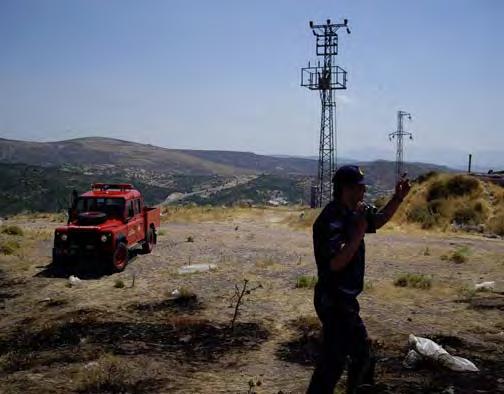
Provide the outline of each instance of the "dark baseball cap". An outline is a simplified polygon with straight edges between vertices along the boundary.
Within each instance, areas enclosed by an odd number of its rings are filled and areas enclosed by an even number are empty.
[[[352,185],[354,184],[365,185],[364,174],[360,167],[355,165],[346,165],[340,167],[335,173],[331,181],[337,185]]]

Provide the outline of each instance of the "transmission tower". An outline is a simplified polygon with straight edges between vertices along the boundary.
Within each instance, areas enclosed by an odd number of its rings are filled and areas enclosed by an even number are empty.
[[[334,65],[334,59],[338,52],[338,29],[344,27],[349,35],[348,20],[344,19],[344,23],[333,24],[329,18],[325,24],[315,25],[311,20],[309,24],[316,39],[316,55],[323,58],[322,64],[318,60],[316,66],[311,66],[310,62],[301,71],[301,86],[314,90],[320,91],[321,108],[320,134],[317,185],[312,187],[311,207],[322,207],[332,199],[332,177],[337,166],[336,157],[336,113],[335,90],[346,89],[347,76],[345,70],[338,66]]]
[[[404,130],[404,118],[408,118],[408,120],[412,120],[411,114],[407,112],[399,110],[397,113],[397,131],[393,132],[389,134],[389,140],[396,139],[396,183],[402,178],[404,174],[403,147],[403,139],[406,135],[412,141],[413,137],[412,133]]]

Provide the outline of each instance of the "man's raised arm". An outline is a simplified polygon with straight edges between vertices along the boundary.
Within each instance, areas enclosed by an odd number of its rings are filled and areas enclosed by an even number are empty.
[[[389,221],[397,210],[408,193],[410,191],[411,187],[410,183],[408,179],[403,179],[398,182],[396,186],[394,195],[388,202],[376,215],[376,219],[375,224],[377,229],[381,227]]]

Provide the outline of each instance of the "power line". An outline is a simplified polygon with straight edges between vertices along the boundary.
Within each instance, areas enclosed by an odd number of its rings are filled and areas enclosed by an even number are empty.
[[[396,182],[398,182],[403,176],[405,172],[404,167],[403,153],[404,149],[403,138],[408,136],[410,140],[414,139],[412,133],[404,130],[404,117],[411,121],[412,117],[410,113],[403,111],[399,110],[397,113],[397,130],[389,134],[389,140],[396,139],[396,167],[395,171],[396,177]]]

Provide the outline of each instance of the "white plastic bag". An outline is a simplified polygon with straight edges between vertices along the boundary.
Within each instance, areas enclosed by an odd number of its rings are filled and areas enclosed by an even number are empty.
[[[438,361],[444,366],[451,370],[461,372],[467,371],[474,372],[480,371],[475,365],[475,364],[468,360],[464,358],[450,355],[451,354],[441,355]]]
[[[478,291],[493,291],[495,287],[495,281],[488,281],[480,283],[479,283],[475,285],[475,290]]]
[[[76,276],[72,275],[71,275],[68,280],[70,287],[80,285],[81,283],[81,279]]]
[[[427,338],[417,337],[410,333],[409,342],[411,348],[425,358],[430,359],[454,371],[467,371],[476,372],[480,370],[470,361],[464,358],[450,355],[445,349],[435,342]],[[406,358],[403,363],[406,363]],[[410,354],[408,353],[407,359]]]
[[[447,354],[449,353],[435,342],[427,338],[417,337],[412,334],[410,334],[409,338],[409,342],[410,346],[414,349],[421,355],[427,358],[438,359],[440,355]]]

